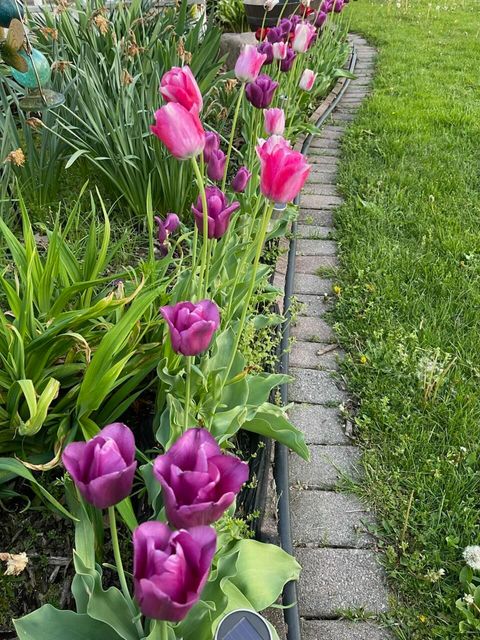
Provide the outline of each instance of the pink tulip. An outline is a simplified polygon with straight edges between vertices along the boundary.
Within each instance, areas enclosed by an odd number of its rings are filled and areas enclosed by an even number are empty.
[[[312,40],[316,35],[316,30],[314,26],[309,23],[305,22],[301,22],[296,26],[292,42],[292,46],[293,50],[299,53],[305,53],[308,49],[310,45]]]
[[[308,177],[311,167],[307,163],[304,156],[299,152],[292,150],[288,142],[280,136],[273,136],[266,141],[261,141],[256,149],[260,160],[260,187],[264,196],[275,203],[287,203],[293,200],[299,193]]]
[[[181,67],[174,67],[162,77],[160,85],[160,92],[166,101],[179,103],[189,111],[194,107],[199,114],[203,107],[203,101],[201,93],[193,74],[188,66]]]
[[[205,143],[205,132],[198,116],[195,110],[190,111],[180,104],[174,102],[170,102],[155,112],[156,124],[151,126],[152,133],[158,137],[165,145],[173,156],[179,159],[183,160],[197,156],[203,151]]]
[[[285,114],[283,109],[277,108],[271,108],[264,111],[264,126],[265,130],[268,135],[282,135],[285,129]]]
[[[302,90],[306,91],[310,91],[314,84],[317,74],[313,71],[309,69],[305,69],[303,72],[299,82],[299,86]]]
[[[279,60],[283,60],[285,59],[287,55],[288,47],[287,43],[283,42],[275,42],[272,46],[274,59]]]
[[[235,74],[238,79],[243,82],[254,82],[257,78],[264,63],[268,55],[260,53],[255,45],[245,45],[242,50],[237,60],[235,67]]]

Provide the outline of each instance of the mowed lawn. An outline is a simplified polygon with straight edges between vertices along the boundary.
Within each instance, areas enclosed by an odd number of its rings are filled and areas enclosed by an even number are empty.
[[[351,3],[352,30],[363,34],[379,49],[373,93],[344,138],[340,183],[346,202],[335,215],[342,265],[336,277],[340,288],[334,321],[347,354],[344,373],[359,402],[354,411],[358,440],[364,450],[365,478],[357,490],[373,504],[378,514],[378,538],[385,551],[386,565],[395,600],[390,618],[397,636],[404,639],[462,638],[457,625],[461,619],[454,602],[464,594],[458,580],[464,546],[480,543],[480,3],[476,0],[431,2],[416,0],[397,2],[362,0]],[[479,637],[475,631],[465,637]]]

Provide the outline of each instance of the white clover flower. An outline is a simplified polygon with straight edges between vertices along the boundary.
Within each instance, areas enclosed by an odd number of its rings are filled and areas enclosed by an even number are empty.
[[[471,605],[474,604],[474,599],[473,595],[469,594],[464,594],[463,600],[467,605]]]
[[[480,571],[480,546],[472,545],[465,548],[463,553],[463,557],[467,565],[474,570]]]

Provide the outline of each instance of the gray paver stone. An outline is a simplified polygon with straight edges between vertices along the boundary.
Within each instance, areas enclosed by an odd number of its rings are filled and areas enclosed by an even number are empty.
[[[304,209],[303,208],[299,211],[298,218],[298,222],[303,223],[308,222],[308,224],[312,224],[320,226],[328,227],[332,225],[333,216],[331,210],[324,210],[324,211]]]
[[[300,402],[305,402],[315,404],[322,404],[339,403],[345,400],[346,396],[345,392],[340,389],[337,383],[329,373],[309,369],[295,368],[291,368],[290,374],[295,378],[293,382],[289,384],[289,401]]]
[[[299,315],[312,316],[321,316],[331,309],[328,299],[323,295],[296,294],[297,301],[301,304]]]
[[[300,274],[317,274],[318,270],[322,268],[335,268],[338,264],[337,256],[296,256],[296,272]],[[303,314],[306,315],[317,315],[315,314]]]
[[[293,344],[289,356],[289,363],[291,367],[297,367],[321,370],[336,371],[339,367],[338,363],[342,358],[344,354],[342,350],[335,344],[324,344],[316,342],[308,342],[300,340],[296,340]]]
[[[298,255],[336,255],[337,244],[334,241],[306,239],[302,239],[297,242],[296,249]]]
[[[387,631],[367,622],[353,622],[342,620],[306,620],[302,622],[302,640],[391,640],[392,636]]]
[[[308,491],[293,489],[291,493],[292,523],[292,530],[295,545],[339,547],[362,548],[368,548],[373,545],[373,537],[367,533],[365,524],[373,522],[373,517],[358,498],[354,495],[327,491]]]
[[[299,316],[295,324],[291,328],[291,335],[300,340],[314,343],[319,345],[317,349],[320,347],[320,343],[332,343],[334,336],[331,326],[321,318],[310,316]]]
[[[303,616],[324,618],[338,615],[339,610],[350,608],[364,608],[366,612],[378,613],[388,611],[388,596],[382,569],[379,564],[377,554],[369,550],[345,549],[326,549],[297,549],[296,556],[303,568],[299,586],[300,611]]]
[[[304,433],[307,444],[333,445],[343,444],[348,446],[351,442],[345,433],[340,415],[338,409],[318,405],[306,404],[299,404],[295,403],[288,413],[290,419],[297,428]]]
[[[297,485],[306,488],[324,490],[331,490],[336,488],[340,479],[346,477],[356,479],[362,474],[359,466],[361,454],[357,446],[348,445],[310,445],[311,460],[307,462],[293,454],[290,465],[290,478],[292,485]]]
[[[324,239],[328,239],[329,235],[332,231],[331,227],[320,226],[313,224],[297,224],[297,236],[300,238],[309,238],[322,240]]]
[[[307,207],[313,209],[329,209],[336,208],[344,202],[342,198],[338,196],[331,196],[333,195],[326,196],[318,195],[306,194],[301,196],[301,201],[302,207]]]

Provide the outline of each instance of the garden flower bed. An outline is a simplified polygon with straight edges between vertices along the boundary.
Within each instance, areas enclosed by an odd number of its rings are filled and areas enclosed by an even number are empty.
[[[6,515],[5,531],[29,526],[5,551],[23,559],[0,584],[6,603],[0,612],[0,624],[8,631],[11,616],[19,640],[51,638],[209,640],[226,613],[238,609],[261,611],[276,602],[285,584],[298,578],[300,565],[281,548],[252,539],[249,527],[257,514],[235,509],[241,486],[255,487],[257,480],[247,462],[259,455],[263,439],[276,440],[308,460],[308,449],[274,392],[289,377],[274,370],[281,318],[274,305],[279,293],[270,281],[280,244],[297,212],[294,203],[310,171],[307,159],[293,147],[301,135],[315,130],[308,117],[340,75],[348,54],[343,2],[324,2],[316,12],[301,3],[293,16],[279,18],[277,27],[258,31],[258,46],[245,45],[232,72],[225,70],[218,56],[220,32],[212,22],[194,19],[186,2],[162,13],[139,2],[113,7],[78,0],[74,7],[62,2],[27,19],[12,12],[1,54],[12,75],[2,77],[0,122],[2,163],[0,241],[3,271],[0,281],[0,454],[0,498],[11,511],[27,502],[26,516]],[[34,612],[17,598],[35,588],[39,554],[31,508],[39,511],[39,526],[73,532],[60,557],[72,560],[71,573],[55,573]],[[260,450],[244,448],[246,432],[259,439]]]

